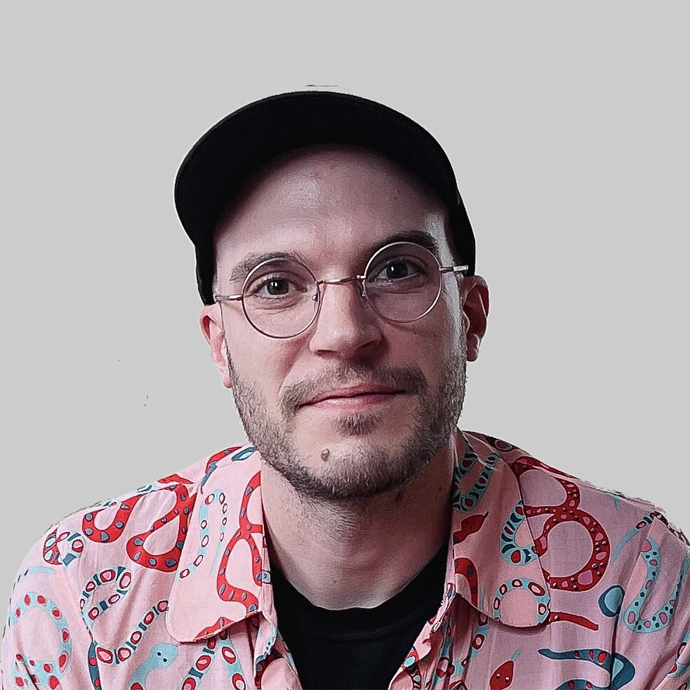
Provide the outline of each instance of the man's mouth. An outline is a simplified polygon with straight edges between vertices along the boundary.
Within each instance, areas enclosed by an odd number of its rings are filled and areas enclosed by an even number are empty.
[[[404,397],[424,394],[427,386],[425,378],[417,366],[381,366],[375,367],[350,365],[331,368],[306,380],[287,385],[280,395],[280,401],[286,420],[301,410],[330,410],[342,413],[359,412],[367,410],[373,412],[376,407],[382,407]]]
[[[373,384],[364,384],[360,385],[336,388],[321,392],[298,406],[303,407],[317,405],[328,405],[363,406],[369,404],[374,404],[389,399],[393,396],[405,393],[405,391],[399,388]]]

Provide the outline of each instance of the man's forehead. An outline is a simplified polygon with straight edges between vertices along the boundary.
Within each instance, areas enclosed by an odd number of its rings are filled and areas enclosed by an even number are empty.
[[[309,146],[283,155],[264,168],[246,187],[242,197],[229,206],[217,228],[215,244],[217,278],[225,284],[241,285],[251,271],[260,264],[271,259],[294,259],[322,277],[333,274],[362,272],[369,259],[377,250],[392,242],[410,241],[428,249],[444,264],[453,260],[445,206],[415,176],[380,154],[358,146]],[[328,201],[321,206],[323,195]]]
[[[216,226],[216,238],[233,220],[238,211],[254,202],[259,209],[263,203],[275,202],[287,205],[292,202],[308,204],[314,199],[320,184],[329,178],[335,185],[339,184],[339,174],[365,177],[371,175],[389,179],[396,186],[408,193],[412,191],[429,204],[431,210],[445,209],[444,205],[435,193],[415,174],[379,152],[364,147],[345,144],[322,144],[295,149],[276,157],[261,167],[250,177],[236,194],[229,198]]]

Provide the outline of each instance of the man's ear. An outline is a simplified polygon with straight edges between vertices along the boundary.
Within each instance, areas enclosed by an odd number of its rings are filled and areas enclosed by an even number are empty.
[[[200,314],[199,323],[203,334],[210,347],[211,355],[213,361],[220,371],[223,384],[226,388],[232,388],[232,384],[228,365],[229,359],[220,309],[221,305],[217,303],[212,305],[208,305],[203,308]]]
[[[479,276],[468,276],[463,278],[461,287],[462,293],[463,317],[467,342],[467,361],[474,361],[478,358],[481,341],[486,331],[489,308],[489,291],[485,280]]]

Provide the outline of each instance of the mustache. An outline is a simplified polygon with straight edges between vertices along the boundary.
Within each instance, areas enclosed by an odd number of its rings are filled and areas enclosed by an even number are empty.
[[[337,386],[352,386],[373,384],[398,389],[410,394],[424,394],[428,386],[426,378],[418,366],[401,366],[397,367],[384,365],[374,367],[356,364],[349,364],[330,368],[311,378],[286,386],[280,395],[280,404],[284,413],[292,416],[300,406],[317,396],[328,392]]]

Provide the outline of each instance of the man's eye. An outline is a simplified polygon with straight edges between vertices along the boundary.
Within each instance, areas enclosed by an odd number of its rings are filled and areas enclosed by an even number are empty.
[[[405,259],[397,259],[388,262],[383,266],[374,271],[371,279],[374,281],[396,281],[418,275],[422,272],[419,266],[413,261]]]
[[[390,264],[385,268],[385,278],[392,280],[407,277],[413,270],[407,262],[402,261],[398,261]]]
[[[266,299],[277,298],[296,297],[304,292],[308,289],[304,280],[300,280],[298,276],[269,275],[258,278],[249,285],[247,291],[247,296],[258,299],[261,298]]]
[[[270,295],[284,295],[288,293],[290,288],[289,282],[283,278],[273,278],[265,282],[265,288],[266,292]]]
[[[273,276],[267,276],[253,283],[250,288],[249,292],[251,296],[268,297],[278,297],[288,295],[295,290],[293,283],[287,277]]]

